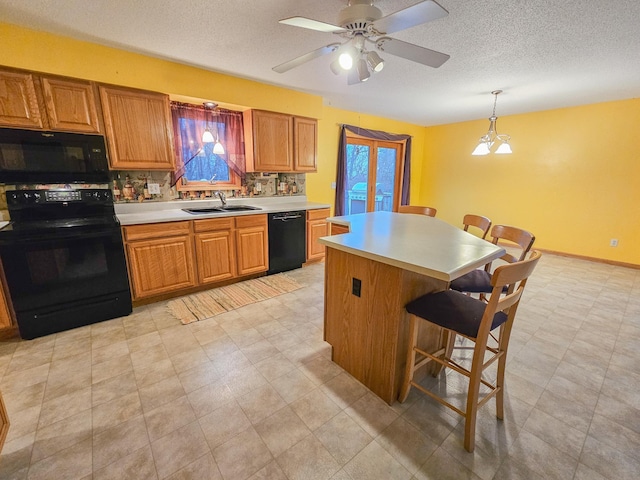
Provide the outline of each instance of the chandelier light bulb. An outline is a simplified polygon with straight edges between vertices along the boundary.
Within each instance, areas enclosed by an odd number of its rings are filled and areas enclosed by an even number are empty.
[[[339,59],[339,65],[345,70],[350,70],[353,66],[353,58],[350,53],[351,52],[344,52],[340,54]]]

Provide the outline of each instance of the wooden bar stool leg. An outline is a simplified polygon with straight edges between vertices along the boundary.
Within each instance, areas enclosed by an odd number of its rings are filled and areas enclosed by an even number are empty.
[[[415,348],[417,344],[419,329],[419,319],[413,315],[409,315],[410,319],[409,342],[407,352],[408,352],[403,382],[399,394],[398,399],[400,403],[404,402],[408,395],[410,389],[410,385],[414,375],[415,367],[415,359],[416,355]]]
[[[475,432],[478,404],[479,391],[483,369],[483,362],[486,349],[486,343],[476,341],[469,378],[469,382],[467,396],[467,403],[465,417],[465,431],[464,446],[467,451],[473,452],[475,447]]]

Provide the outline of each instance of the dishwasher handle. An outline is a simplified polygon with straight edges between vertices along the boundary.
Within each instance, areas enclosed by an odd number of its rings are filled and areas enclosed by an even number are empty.
[[[277,220],[284,221],[291,220],[303,217],[300,213],[295,213],[293,214],[289,213],[285,213],[283,214],[275,214],[272,216],[272,220]]]

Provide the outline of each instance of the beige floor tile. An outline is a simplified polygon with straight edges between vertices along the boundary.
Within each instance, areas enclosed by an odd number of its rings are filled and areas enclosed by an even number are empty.
[[[291,403],[290,406],[295,413],[302,419],[309,429],[315,430],[337,415],[342,410],[329,397],[318,388],[316,388],[309,393],[297,400]]]
[[[223,478],[211,453],[207,453],[198,459],[168,477],[167,480],[197,480],[201,479],[214,480],[222,480]]]
[[[348,462],[371,442],[374,438],[370,435],[349,416],[345,413],[341,412],[316,430],[314,433],[317,438],[340,466],[344,466]]]
[[[92,443],[90,438],[61,451],[56,454],[39,461],[30,466],[28,478],[31,480],[49,480],[53,478],[60,479],[69,479],[76,478],[81,479],[92,474]]]
[[[195,421],[178,429],[159,439],[154,441],[151,445],[159,478],[163,479],[189,465],[209,452],[209,447],[198,422]]]
[[[237,399],[238,403],[242,408],[245,414],[252,424],[255,424],[270,416],[287,405],[271,385],[265,384]]]
[[[259,362],[254,365],[256,368],[268,381],[272,381],[281,376],[294,370],[297,367],[285,357],[281,352],[275,355]]]
[[[121,356],[110,358],[100,363],[94,364],[92,365],[91,374],[91,383],[97,383],[122,374],[133,371],[131,360],[129,353],[126,353]]]
[[[376,442],[381,446],[393,457],[411,473],[415,474],[421,466],[438,447],[430,440],[407,421],[400,417],[392,423],[376,438]]]
[[[91,408],[91,386],[81,390],[75,391],[71,393],[57,397],[52,400],[43,403],[38,424],[39,428],[45,427],[83,411]]]
[[[213,456],[224,479],[244,479],[254,474],[271,462],[273,458],[269,450],[255,430],[251,426],[224,443],[213,449]]]
[[[211,449],[214,449],[247,429],[252,425],[236,401],[230,401],[207,415],[199,418],[199,422],[209,445]]]
[[[309,429],[290,407],[286,406],[253,426],[269,449],[274,457],[276,457],[305,437],[311,433]]]
[[[351,405],[344,410],[350,416],[368,433],[374,438],[379,434],[398,417],[398,414],[385,402],[371,392],[368,392]]]
[[[523,428],[534,435],[543,440],[560,451],[567,454],[572,457],[578,459],[580,455],[586,437],[586,433],[564,424],[554,417],[540,410],[534,408]]]
[[[38,429],[35,439],[33,447],[31,462],[35,463],[60,451],[91,438],[92,436],[92,419],[90,410],[86,410],[77,414],[43,428]]]
[[[510,458],[526,466],[545,478],[550,479],[563,479],[572,478],[577,466],[578,461],[570,456],[559,451],[536,436],[526,431],[522,431],[519,436],[511,447],[509,454]]]
[[[315,436],[311,434],[283,453],[276,459],[279,465],[290,480],[322,480],[331,478],[340,468],[332,456]]]
[[[353,480],[363,480],[377,477],[392,480],[408,479],[413,475],[387,452],[384,448],[374,441],[369,444],[348,463],[343,468]]]
[[[157,480],[156,468],[150,445],[147,445],[100,469],[93,472],[93,480],[123,480],[127,479],[146,480]]]
[[[12,440],[8,438],[4,445],[0,459],[0,478],[10,480],[26,479],[29,468],[32,455],[33,445],[36,433],[35,431],[24,436],[16,438]]]
[[[188,394],[188,398],[196,416],[199,418],[208,414],[216,410],[229,402],[234,401],[234,397],[228,386],[220,380],[209,384],[208,384]]]
[[[208,384],[215,382],[221,378],[221,374],[215,367],[212,362],[209,361],[207,356],[207,361],[178,374],[178,377],[186,393],[189,393]]]
[[[172,432],[177,429],[195,421],[196,417],[186,396],[183,396],[145,413],[144,415],[150,440],[154,441]]]
[[[141,448],[149,444],[149,440],[143,415],[141,415],[130,419],[125,422],[109,428],[93,436],[93,470],[99,470],[106,466],[127,456],[132,452]]]
[[[179,398],[185,395],[185,392],[176,374],[154,384],[139,388],[140,400],[144,411],[148,412],[171,401]]]
[[[581,463],[609,479],[634,480],[638,478],[638,473],[640,470],[640,462],[636,456],[630,457],[624,454],[617,449],[609,446],[588,435],[584,445],[580,460]]]
[[[92,407],[92,425],[94,434],[98,434],[108,428],[113,427],[130,419],[142,415],[142,408],[138,392],[134,392],[120,396],[109,401]]]
[[[130,393],[137,393],[137,387],[134,374],[130,372],[99,382],[91,386],[91,399],[93,407]]]

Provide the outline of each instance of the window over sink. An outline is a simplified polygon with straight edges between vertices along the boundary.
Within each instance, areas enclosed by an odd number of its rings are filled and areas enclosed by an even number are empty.
[[[239,188],[246,169],[245,163],[243,119],[242,112],[220,109],[213,109],[202,106],[178,102],[171,102],[171,106],[176,152],[176,170],[173,174],[172,183],[176,184],[178,190],[206,190]],[[210,141],[202,141],[206,131]]]

